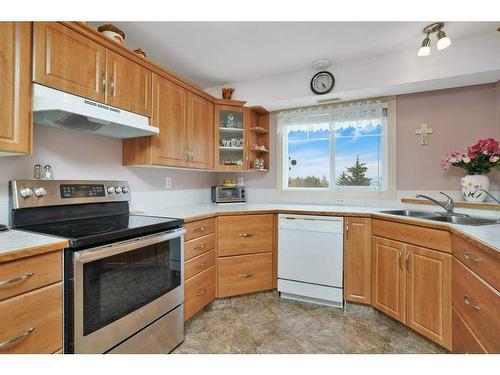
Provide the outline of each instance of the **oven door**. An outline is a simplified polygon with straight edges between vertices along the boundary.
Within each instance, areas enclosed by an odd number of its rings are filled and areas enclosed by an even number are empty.
[[[183,239],[185,230],[181,228],[170,231],[142,237],[109,245],[81,251],[75,253],[73,262],[74,272],[74,353],[104,353],[184,302],[183,278],[184,280],[184,270]]]

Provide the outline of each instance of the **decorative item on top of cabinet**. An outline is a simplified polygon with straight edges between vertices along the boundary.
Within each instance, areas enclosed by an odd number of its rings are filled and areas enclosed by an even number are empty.
[[[367,218],[345,217],[345,224],[344,253],[344,299],[348,301],[371,304],[371,259],[372,255],[371,250],[371,219]]]
[[[151,125],[159,127],[160,132],[157,136],[128,139],[123,141],[123,165],[161,165],[165,166],[209,169],[213,169],[213,115],[214,105],[207,100],[196,95],[169,80],[153,73],[153,108]]]
[[[0,64],[1,80],[0,101],[2,110],[0,112],[0,156],[27,154],[32,153],[32,130],[31,91],[32,87],[31,78],[31,40],[32,26],[30,22],[0,22]]]
[[[100,26],[99,26],[97,30],[104,35],[114,41],[120,44],[123,44],[125,37],[125,33],[121,30],[112,24],[105,24]]]

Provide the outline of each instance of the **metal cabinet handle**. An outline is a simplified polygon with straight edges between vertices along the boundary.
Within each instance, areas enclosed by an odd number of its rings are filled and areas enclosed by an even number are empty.
[[[200,264],[195,267],[197,268],[204,268],[206,265],[207,264],[205,260],[204,262],[203,262]]]
[[[464,252],[464,258],[467,260],[472,260],[476,263],[480,263],[480,259],[478,258],[473,257],[469,252]]]
[[[201,250],[205,248],[206,247],[206,243],[203,244],[195,247],[194,250]]]
[[[409,251],[408,251],[406,255],[405,266],[407,272],[410,273],[409,262],[409,258],[411,254],[411,250]]]
[[[195,228],[194,231],[201,232],[205,231],[207,228],[202,226],[203,227]]]
[[[247,238],[251,237],[255,235],[254,233],[240,233],[239,236],[243,238]]]
[[[252,274],[239,274],[238,276],[242,278],[250,278],[254,275]]]
[[[1,287],[29,279],[30,277],[34,275],[34,272],[29,272],[25,274],[21,276],[20,276],[5,280],[0,280],[0,287]]]
[[[113,77],[110,74],[109,78],[111,91],[111,96],[115,96],[115,86]]]
[[[34,331],[36,329],[33,327],[31,327],[26,330],[26,331],[15,337],[4,342],[0,343],[0,349],[5,349],[26,337]]]
[[[465,295],[464,298],[464,303],[469,306],[477,310],[480,310],[480,306],[475,304],[471,302],[471,297],[467,295]]]
[[[199,292],[194,294],[194,296],[198,297],[201,296],[205,295],[207,290],[208,289],[204,288]]]
[[[102,90],[103,94],[105,93],[106,89],[106,77],[104,72],[101,73],[102,86]]]
[[[350,239],[349,238],[349,223],[350,222],[346,221],[346,240]]]
[[[399,257],[399,266],[401,270],[403,270],[402,261],[404,250],[400,250]]]

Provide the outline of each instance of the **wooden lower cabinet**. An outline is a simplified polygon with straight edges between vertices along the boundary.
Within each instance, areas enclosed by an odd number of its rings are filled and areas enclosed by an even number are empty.
[[[478,338],[474,334],[454,307],[452,309],[452,325],[453,329],[452,342],[452,349],[454,353],[463,354],[483,354],[487,352],[480,342]]]
[[[267,253],[218,258],[218,297],[225,297],[262,291],[272,289],[273,285],[272,276],[272,252]]]
[[[187,320],[215,299],[215,267],[212,267],[192,277],[185,282],[185,291],[184,314],[184,320]]]
[[[369,304],[371,303],[371,223],[371,218],[357,218],[345,217],[345,224],[344,249],[344,300]]]
[[[407,244],[405,265],[406,271],[406,293],[407,303],[406,324],[411,328],[446,348],[451,349],[451,255]]]
[[[192,258],[185,262],[184,278],[186,280],[200,272],[201,272],[215,265],[215,250],[212,250]]]
[[[403,267],[405,249],[404,244],[399,242],[377,237],[373,237],[372,248],[372,305],[400,322],[405,323],[406,319],[406,283],[404,265]]]
[[[12,344],[4,346],[0,349],[0,354],[14,354],[19,353],[32,354],[43,353],[50,354],[62,348],[62,314],[63,310],[62,301],[62,281],[55,284],[20,295],[0,302],[0,343],[5,343],[11,340]],[[20,338],[16,341],[15,342],[15,338]]]

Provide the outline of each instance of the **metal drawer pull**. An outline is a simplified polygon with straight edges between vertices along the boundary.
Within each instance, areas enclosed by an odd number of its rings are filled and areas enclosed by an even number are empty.
[[[5,349],[26,337],[34,331],[36,329],[33,327],[31,327],[26,330],[26,331],[19,335],[11,339],[4,342],[0,343],[0,349]]]
[[[238,276],[242,278],[249,278],[253,276],[253,274],[239,274]]]
[[[200,228],[195,228],[194,231],[196,231],[201,232],[206,230],[208,228],[204,227],[198,227]]]
[[[206,265],[207,264],[205,260],[204,262],[203,262],[195,267],[199,268],[204,268]]]
[[[464,302],[467,306],[468,305],[477,310],[480,310],[480,306],[475,304],[470,301],[470,296],[466,295],[464,297]]]
[[[253,236],[256,234],[252,233],[240,233],[239,236],[244,238],[248,238]]]
[[[206,243],[203,244],[198,246],[193,249],[195,250],[201,250],[205,248],[206,247]]]
[[[206,288],[203,288],[202,291],[199,292],[194,294],[194,296],[198,297],[201,296],[205,295],[207,290]]]
[[[476,263],[480,263],[480,259],[478,258],[473,257],[470,253],[466,252],[464,252],[464,258],[467,260],[472,260]]]
[[[30,277],[34,275],[33,271],[20,276],[9,279],[0,281],[0,287],[5,286],[11,284],[29,279]]]

